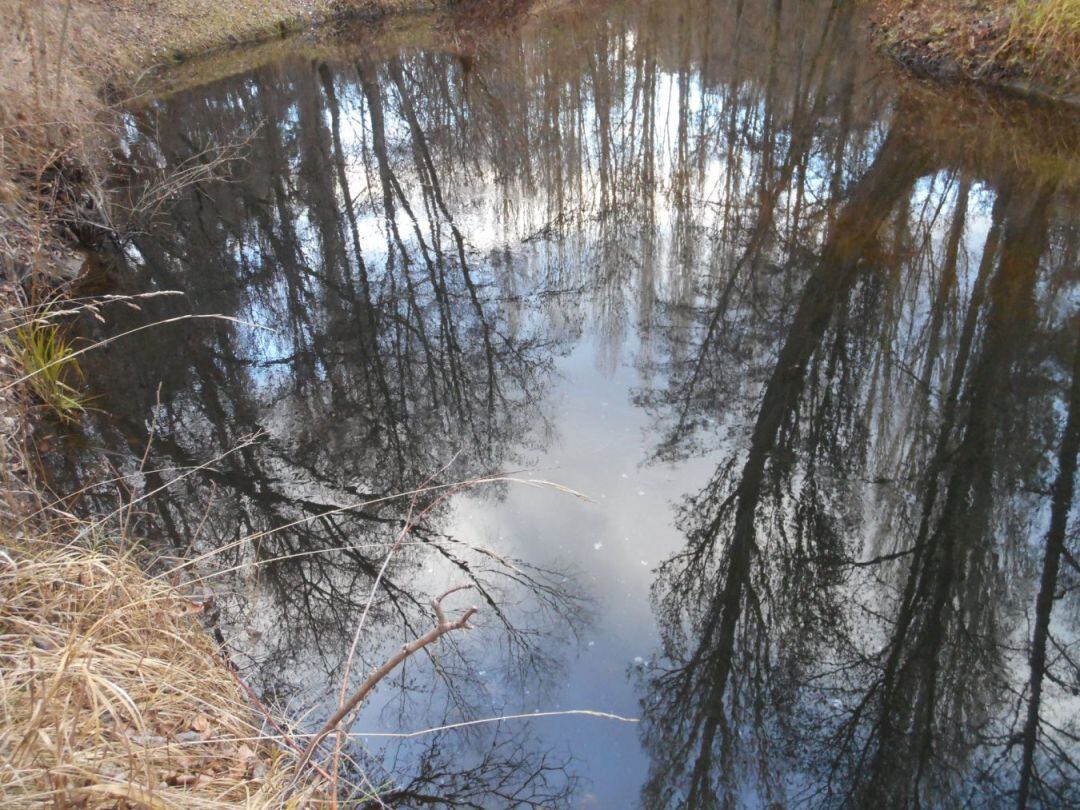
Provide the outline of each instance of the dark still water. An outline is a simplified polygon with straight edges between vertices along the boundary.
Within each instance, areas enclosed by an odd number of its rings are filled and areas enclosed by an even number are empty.
[[[127,137],[133,194],[236,143],[243,155],[173,197],[125,246],[123,263],[94,279],[96,292],[183,291],[84,325],[93,338],[192,313],[238,319],[185,319],[122,339],[85,357],[101,410],[59,474],[84,485],[120,474],[139,501],[128,532],[187,558],[231,658],[266,701],[314,730],[335,706],[345,658],[380,565],[410,515],[417,524],[391,558],[361,635],[351,678],[356,685],[391,653],[432,626],[431,596],[463,583],[475,589],[447,598],[451,613],[477,604],[476,630],[450,635],[385,680],[354,722],[344,779],[390,806],[746,807],[1075,806],[1080,800],[1080,572],[1073,481],[1080,430],[1078,132],[1074,113],[904,79],[864,50],[861,23],[848,3],[684,2],[555,12],[494,33],[460,21],[419,18],[370,34],[240,54],[246,64],[185,81],[130,114]],[[588,502],[551,486],[503,481],[390,499],[423,486],[515,470],[586,494]],[[580,709],[640,718],[640,724],[575,714],[479,724],[406,738],[378,736],[506,715]],[[107,503],[115,483],[87,491],[78,507]]]

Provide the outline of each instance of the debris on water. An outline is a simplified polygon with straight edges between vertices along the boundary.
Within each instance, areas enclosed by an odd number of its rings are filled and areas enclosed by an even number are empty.
[[[603,546],[602,542],[597,542],[593,544],[594,551],[595,550],[599,551]]]

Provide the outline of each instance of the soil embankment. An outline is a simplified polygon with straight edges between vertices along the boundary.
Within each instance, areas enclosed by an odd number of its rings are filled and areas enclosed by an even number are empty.
[[[964,79],[1073,103],[1080,103],[1080,0],[885,0],[872,4],[871,19],[874,39],[881,49],[910,68],[936,77]]]

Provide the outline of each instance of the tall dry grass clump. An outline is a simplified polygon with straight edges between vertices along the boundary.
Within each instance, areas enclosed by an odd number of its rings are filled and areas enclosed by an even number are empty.
[[[1080,79],[1080,0],[1022,0],[1016,3],[1010,34],[1017,49],[1035,65],[1045,65],[1050,75],[1070,75],[1074,81]]]
[[[289,806],[308,798],[302,788],[283,802],[295,760],[258,738],[264,734],[261,719],[248,702],[244,689],[191,615],[199,608],[163,581],[148,578],[132,559],[110,552],[50,544],[41,539],[5,544],[0,556],[0,791],[6,807],[101,807],[198,808]]]
[[[116,55],[102,32],[102,12],[97,4],[67,0],[0,0],[0,268],[8,279],[30,275],[71,276],[77,265],[68,248],[76,241],[69,225],[95,204],[93,189],[101,184],[95,173],[107,162],[109,139],[104,115],[105,107],[94,84],[117,68]],[[101,68],[93,73],[86,68],[95,59]]]

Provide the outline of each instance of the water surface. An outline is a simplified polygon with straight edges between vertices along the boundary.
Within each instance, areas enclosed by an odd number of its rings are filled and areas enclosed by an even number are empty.
[[[382,685],[354,724],[347,780],[391,806],[547,807],[876,806],[1064,806],[1078,801],[1077,546],[1071,485],[1079,421],[1077,123],[1069,112],[902,78],[864,49],[860,19],[848,3],[682,2],[570,10],[490,31],[455,19],[414,19],[381,35],[345,32],[328,42],[295,44],[196,84],[182,82],[130,113],[127,136],[133,200],[164,176],[226,156],[218,177],[183,187],[124,245],[124,261],[93,281],[108,292],[182,291],[83,325],[93,337],[191,313],[237,319],[186,319],[125,338],[86,358],[102,410],[59,475],[85,484],[117,475],[141,500],[128,531],[189,558],[218,550],[192,570],[214,594],[213,626],[245,678],[272,704],[315,729],[332,708],[355,627],[390,543],[415,519],[387,568],[358,647],[353,682],[432,624],[429,597],[461,583],[475,588],[447,599],[447,608],[480,607],[475,627],[414,658]],[[404,739],[376,736],[486,717],[587,708],[641,719],[639,725],[578,715],[477,725]],[[504,481],[391,499],[422,486],[517,470],[586,494]],[[88,490],[79,506],[108,502],[116,486]]]

